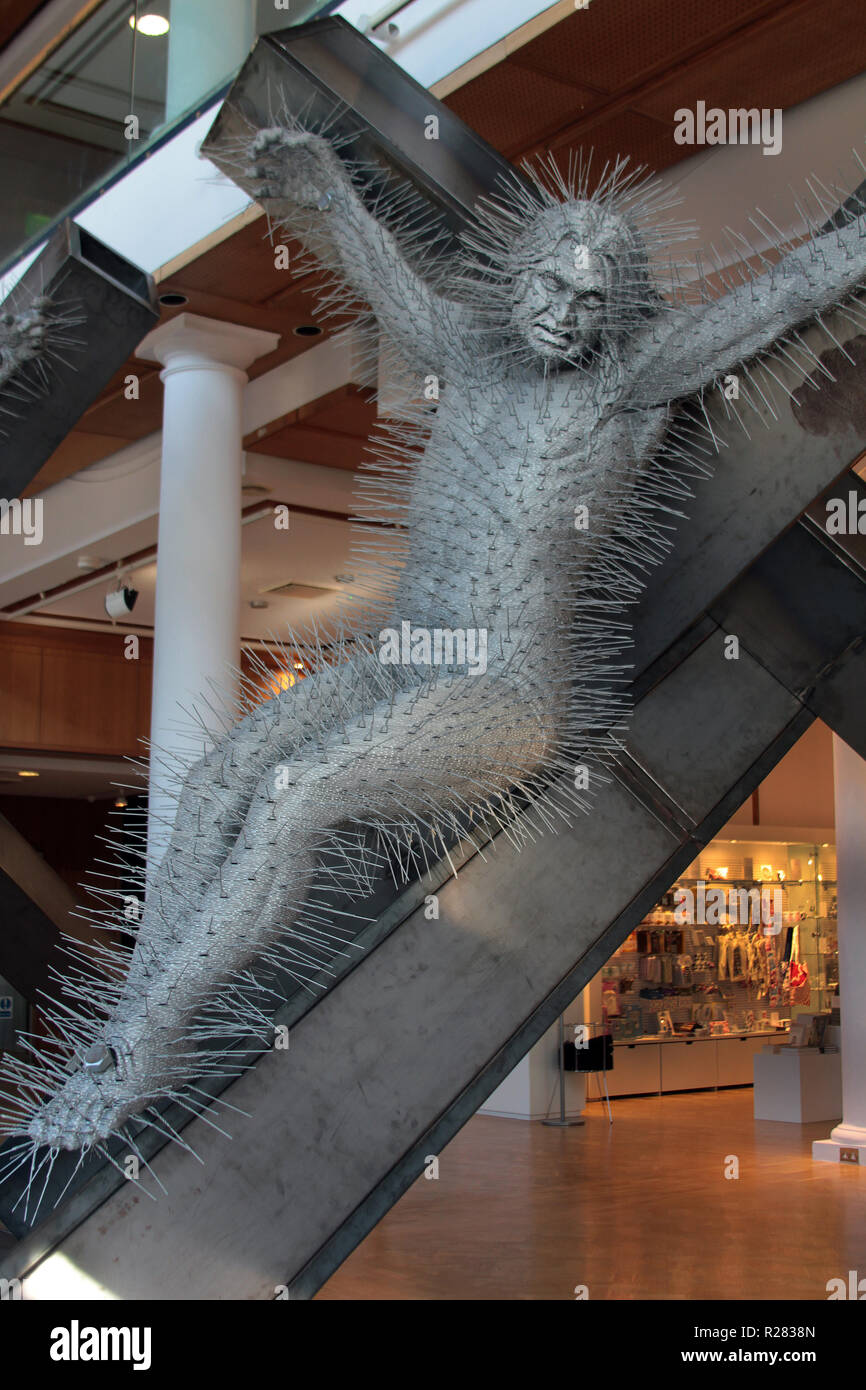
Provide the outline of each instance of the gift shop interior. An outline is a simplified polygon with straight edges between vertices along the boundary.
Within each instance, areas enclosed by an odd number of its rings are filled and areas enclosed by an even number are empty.
[[[653,906],[541,1041],[526,1055],[438,1160],[449,1175],[450,1201],[432,1205],[429,1183],[419,1180],[321,1291],[319,1298],[364,1297],[364,1287],[394,1297],[398,1283],[434,1298],[461,1266],[459,1297],[489,1297],[496,1280],[482,1228],[497,1230],[498,1269],[534,1297],[554,1297],[559,1283],[573,1275],[577,1298],[827,1298],[826,1282],[862,1262],[866,1231],[859,1195],[857,1128],[845,1122],[842,1085],[847,1039],[846,1104],[855,1104],[859,1079],[856,1036],[866,978],[857,976],[863,908],[853,880],[839,907],[836,819],[849,817],[852,769],[845,749],[820,721],[815,723]],[[846,969],[840,986],[840,937]]]

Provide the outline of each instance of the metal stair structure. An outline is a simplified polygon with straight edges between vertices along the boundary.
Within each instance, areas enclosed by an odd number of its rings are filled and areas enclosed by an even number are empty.
[[[52,1260],[74,1267],[111,1298],[168,1300],[310,1298],[472,1115],[817,716],[866,757],[866,536],[827,534],[827,499],[852,496],[866,508],[866,487],[850,469],[866,449],[864,376],[814,329],[803,335],[826,361],[832,356],[835,385],[818,397],[793,365],[774,368],[787,392],[743,433],[734,433],[726,401],[716,392],[704,404],[722,446],[713,478],[701,481],[666,562],[653,573],[635,615],[634,712],[616,773],[597,795],[592,812],[518,852],[501,836],[482,851],[461,845],[431,875],[400,893],[382,891],[375,922],[359,925],[357,953],[322,995],[293,994],[275,1018],[289,1027],[289,1049],[268,1051],[222,1094],[252,1117],[232,1116],[232,1140],[194,1118],[183,1137],[206,1161],[152,1138],[143,1150],[169,1194],[147,1202],[108,1165],[90,1167],[54,1211],[50,1192],[38,1223],[28,1229],[13,1184],[0,1192],[0,1218],[18,1238],[0,1273],[23,1280],[24,1296],[49,1287]],[[836,315],[829,327],[854,358],[862,345],[849,323]],[[437,894],[438,918],[425,913],[425,897]]]
[[[151,277],[70,219],[61,224],[0,305],[0,314],[13,313],[29,306],[34,297],[44,296],[75,318],[68,351],[49,357],[45,383],[34,386],[34,376],[28,367],[12,377],[0,395],[0,495],[7,500],[23,495],[42,467],[159,318],[156,290]]]

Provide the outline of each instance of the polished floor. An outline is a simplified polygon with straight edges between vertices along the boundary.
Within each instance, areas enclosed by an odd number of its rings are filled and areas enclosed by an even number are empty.
[[[866,1169],[811,1161],[811,1140],[829,1135],[830,1123],[799,1125],[752,1120],[752,1089],[613,1101],[613,1126],[597,1103],[588,1107],[586,1126],[564,1130],[483,1116],[475,1117],[440,1156],[438,1180],[420,1178],[317,1295],[324,1300],[572,1300],[577,1286],[586,1286],[589,1299],[754,1299],[825,1300],[827,1281],[855,1269],[866,1275]],[[739,1178],[726,1178],[733,1156],[738,1162]]]

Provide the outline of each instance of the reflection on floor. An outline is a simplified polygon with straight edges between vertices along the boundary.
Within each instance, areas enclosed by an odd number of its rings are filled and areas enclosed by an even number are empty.
[[[598,1104],[588,1106],[586,1126],[564,1130],[482,1116],[475,1117],[440,1156],[438,1181],[421,1177],[317,1295],[323,1300],[569,1300],[585,1284],[590,1299],[827,1299],[826,1281],[856,1269],[866,1276],[866,1170],[811,1160],[811,1140],[829,1135],[830,1123],[799,1125],[753,1120],[751,1089],[613,1101],[613,1127]],[[725,1178],[733,1156],[739,1161],[739,1178]]]

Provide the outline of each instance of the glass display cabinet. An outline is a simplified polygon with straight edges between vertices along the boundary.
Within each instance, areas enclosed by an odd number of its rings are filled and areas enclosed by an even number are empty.
[[[835,847],[829,843],[759,839],[754,837],[713,840],[605,965],[600,974],[600,1015],[615,1041],[614,1093],[622,1094],[747,1084],[751,1081],[751,1056],[768,1041],[786,1036],[791,1021],[801,1013],[829,1012],[838,987],[838,956]]]

